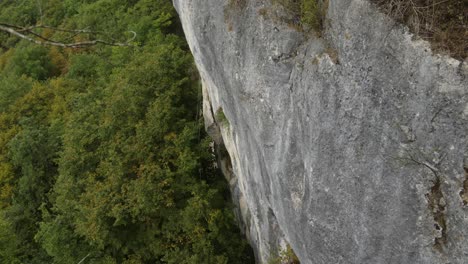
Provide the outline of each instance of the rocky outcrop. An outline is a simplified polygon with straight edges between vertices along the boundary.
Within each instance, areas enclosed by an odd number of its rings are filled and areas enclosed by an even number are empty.
[[[320,38],[312,34],[306,34],[270,15],[280,11],[268,1],[174,0],[203,82],[205,122],[208,130],[219,144],[225,146],[223,167],[228,176],[244,230],[254,249],[259,263],[265,263],[282,247],[289,243],[303,263],[467,263],[468,257],[467,157],[468,107],[468,65],[451,58],[433,54],[426,42],[414,38],[407,30],[376,10],[369,2],[362,0],[330,0],[326,20],[326,28]]]

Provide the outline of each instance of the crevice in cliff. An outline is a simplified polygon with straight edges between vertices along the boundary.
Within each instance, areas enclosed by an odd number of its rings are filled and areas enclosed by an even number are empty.
[[[434,248],[439,251],[442,252],[447,242],[447,234],[446,211],[446,202],[443,194],[441,188],[441,180],[437,174],[429,193],[426,194],[426,198],[428,202],[428,205],[434,220],[435,237],[434,240]]]
[[[254,241],[252,241],[250,233],[250,227],[251,215],[244,196],[238,185],[238,178],[234,171],[232,159],[226,147],[224,139],[221,130],[223,123],[229,123],[221,107],[215,112],[209,97],[208,93],[204,93],[204,107],[205,123],[206,129],[209,135],[213,140],[213,153],[216,158],[216,165],[228,183],[232,199],[234,206],[233,210],[236,221],[242,234],[248,240],[250,245],[254,245]],[[254,247],[252,247],[253,253],[258,260],[258,253]]]
[[[464,179],[462,189],[459,194],[462,200],[464,206],[467,206],[468,204],[468,166],[464,166]]]
[[[405,150],[405,157],[401,158],[402,161],[417,165],[422,166],[431,171],[434,176],[431,187],[425,196],[428,203],[428,208],[433,219],[433,229],[434,239],[433,248],[439,252],[443,252],[448,240],[447,233],[447,221],[446,216],[447,202],[442,190],[442,178],[440,170],[440,164],[446,155],[440,155],[429,159],[421,150],[414,148],[411,150]],[[431,163],[427,160],[433,161]],[[403,131],[406,130],[402,128]]]
[[[218,162],[218,166],[221,170],[223,174],[226,178],[228,181],[234,177],[233,168],[231,158],[226,148],[223,143],[219,144],[215,144],[215,152]]]

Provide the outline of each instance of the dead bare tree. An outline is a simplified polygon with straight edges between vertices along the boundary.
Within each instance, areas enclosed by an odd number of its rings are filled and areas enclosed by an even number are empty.
[[[100,38],[84,41],[74,42],[60,41],[54,40],[41,34],[36,32],[39,29],[47,29],[58,32],[69,33],[71,36],[67,39],[72,39],[77,36],[82,34],[105,35],[105,32],[94,31],[86,29],[64,29],[43,25],[39,25],[24,27],[0,22],[0,31],[2,31],[33,43],[44,46],[55,46],[67,48],[84,48],[100,44],[112,46],[132,46],[131,42],[136,38],[137,34],[133,31],[128,31],[133,35],[124,42],[119,42],[112,38],[108,37],[109,40],[99,39]]]

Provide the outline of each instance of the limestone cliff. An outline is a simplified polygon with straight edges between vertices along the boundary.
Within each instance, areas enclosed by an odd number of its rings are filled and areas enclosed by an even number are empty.
[[[272,255],[287,244],[291,245],[302,263],[326,264],[331,263],[468,263],[468,143],[468,65],[451,58],[433,54],[426,42],[414,38],[405,28],[379,12],[366,0],[330,0],[326,20],[326,27],[321,37],[303,33],[281,21],[261,14],[275,11],[268,0],[247,0],[244,6],[229,6],[228,0],[174,0],[203,82],[205,120],[207,128],[219,145],[225,144],[227,153],[220,150],[224,170],[230,182],[234,199],[238,206],[242,226],[255,251],[259,263],[266,263]]]

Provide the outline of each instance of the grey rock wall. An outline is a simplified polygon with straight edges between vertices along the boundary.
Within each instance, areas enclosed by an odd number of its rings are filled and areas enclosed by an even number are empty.
[[[289,243],[303,263],[325,264],[334,263],[468,263],[468,176],[464,170],[468,165],[468,65],[454,59],[433,54],[426,42],[416,39],[404,28],[378,12],[365,0],[330,0],[323,37],[305,35],[270,15],[280,11],[265,0],[246,0],[246,6],[228,6],[228,0],[174,0],[203,82],[205,123],[219,145],[225,144],[228,154],[222,156],[222,166],[230,183],[241,224],[255,251],[259,263],[266,263],[280,248]],[[222,111],[228,120],[220,120]]]

